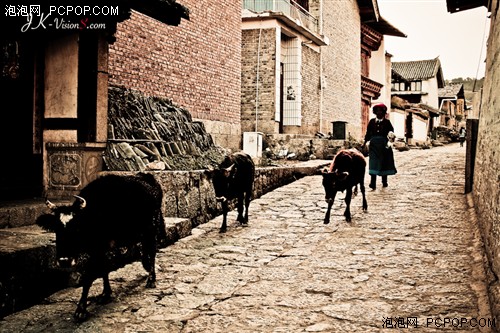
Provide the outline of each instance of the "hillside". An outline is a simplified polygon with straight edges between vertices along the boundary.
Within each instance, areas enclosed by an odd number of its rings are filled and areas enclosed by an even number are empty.
[[[457,78],[450,80],[445,80],[445,85],[456,83],[462,83],[464,87],[464,91],[465,97],[467,100],[471,100],[473,95],[473,91],[478,91],[482,88],[484,81],[484,77],[476,81],[474,78],[464,78],[466,79],[459,77],[461,78]]]

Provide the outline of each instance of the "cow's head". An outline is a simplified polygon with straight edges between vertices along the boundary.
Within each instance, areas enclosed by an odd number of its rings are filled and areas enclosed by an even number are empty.
[[[64,205],[58,206],[46,199],[46,205],[51,209],[52,213],[39,216],[36,222],[37,225],[48,231],[54,232],[56,235],[56,250],[57,262],[60,267],[65,268],[71,267],[76,263],[76,259],[79,253],[81,236],[79,231],[80,227],[79,218],[86,205],[85,199],[75,196],[77,199],[73,205]]]
[[[210,168],[205,171],[205,173],[209,179],[211,179],[214,189],[216,197],[216,200],[220,202],[224,202],[228,200],[228,196],[229,188],[236,171],[236,167],[234,163],[232,165],[226,168],[222,168],[214,169]]]
[[[346,186],[345,184],[349,174],[348,172],[342,172],[337,169],[331,171],[325,167],[322,172],[323,179],[322,182],[325,192],[325,200],[328,202],[334,200],[337,191],[344,191]]]

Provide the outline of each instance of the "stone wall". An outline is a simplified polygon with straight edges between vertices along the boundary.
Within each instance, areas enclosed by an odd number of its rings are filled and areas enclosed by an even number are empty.
[[[264,142],[263,147],[273,158],[286,158],[286,155],[293,154],[295,159],[304,160],[308,160],[312,158],[328,160],[332,159],[338,150],[343,147],[350,147],[348,141],[342,140],[335,140],[302,135],[277,134],[273,135],[268,135],[264,137]]]
[[[492,0],[491,5],[491,22],[488,42],[485,79],[479,119],[478,138],[474,171],[473,198],[482,231],[489,263],[491,270],[489,289],[490,301],[494,317],[498,320],[500,316],[500,284],[498,280],[500,273],[500,144],[500,93],[500,64],[498,60],[500,52],[500,14],[498,10],[499,0]]]
[[[175,105],[168,99],[157,97],[148,97],[137,91],[120,87],[110,87],[109,92],[109,118],[108,122],[109,130],[109,136],[104,159],[108,171],[178,170],[189,170],[206,168],[210,166],[214,167],[222,161],[226,152],[220,147],[215,145],[211,135],[206,131],[203,123],[193,120],[190,111]]]
[[[238,149],[240,141],[241,32],[241,1],[186,0],[181,3],[190,9],[190,19],[181,21],[180,26],[168,26],[137,12],[132,12],[131,19],[118,24],[115,43],[110,46],[109,64],[110,84],[138,90],[147,95],[170,98],[175,104],[189,109],[195,119],[210,122],[211,128],[217,122],[232,125],[219,127],[227,133],[217,133],[214,139],[218,145],[220,141]]]
[[[165,217],[170,217],[189,218],[194,226],[204,223],[222,213],[215,199],[215,195],[212,184],[208,179],[203,170],[195,170],[193,171],[167,171],[151,172],[162,186],[164,193],[162,209]],[[270,191],[294,181],[299,178],[317,173],[321,167],[272,167],[256,168],[256,178],[254,184],[254,189],[253,198],[257,198]],[[132,174],[128,172],[104,172],[101,174],[117,174],[121,175]]]

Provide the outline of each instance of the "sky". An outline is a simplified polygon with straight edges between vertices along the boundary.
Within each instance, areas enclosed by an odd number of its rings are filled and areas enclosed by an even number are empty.
[[[439,56],[445,80],[450,80],[456,78],[483,78],[485,71],[486,47],[490,21],[486,7],[481,7],[451,14],[447,11],[446,0],[377,0],[381,16],[399,30],[407,35],[406,38],[390,36],[384,36],[386,51],[393,55],[392,62],[433,59]]]

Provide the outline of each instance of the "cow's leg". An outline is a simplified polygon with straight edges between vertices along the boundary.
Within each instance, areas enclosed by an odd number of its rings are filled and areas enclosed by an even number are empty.
[[[366,211],[368,207],[365,192],[365,187],[363,182],[360,183],[360,188],[362,195],[362,200],[363,210]]]
[[[336,193],[335,193],[332,198],[327,199],[327,203],[328,203],[327,209],[324,220],[324,224],[328,224],[330,223],[330,219],[331,209],[333,205]]]
[[[240,192],[242,193],[238,194],[237,201],[237,213],[238,211],[237,221],[241,223],[241,224],[245,223],[243,214],[244,202],[244,196],[245,196],[244,192]]]
[[[87,310],[88,295],[91,285],[92,284],[94,279],[89,277],[90,276],[86,275],[82,277],[82,293],[76,309],[74,315],[74,319],[79,322],[83,321],[87,319],[89,314]]]
[[[153,232],[151,232],[150,236],[143,241],[142,245],[143,249],[142,262],[144,269],[149,273],[146,283],[146,288],[156,288],[155,260],[156,254],[156,247],[155,236]]]
[[[352,196],[352,188],[350,187],[349,186],[346,190],[346,194],[345,198],[346,208],[344,214],[345,217],[347,222],[351,222],[350,204]]]
[[[149,274],[146,283],[146,288],[155,288],[156,286],[156,282],[155,263],[155,253],[151,253],[149,254],[148,255],[148,261],[149,269],[147,270]]]
[[[109,303],[110,299],[111,301],[111,296],[112,292],[109,280],[109,273],[104,273],[102,277],[103,281],[103,291],[101,295],[100,295],[98,299],[98,303],[102,304]]]
[[[244,223],[248,223],[249,209],[249,205],[251,200],[251,196],[250,192],[246,192],[245,197],[245,210],[244,219]]]
[[[222,203],[223,219],[223,221],[219,232],[222,233],[226,232],[227,228],[227,220],[228,208],[228,204],[226,200],[225,199]]]

